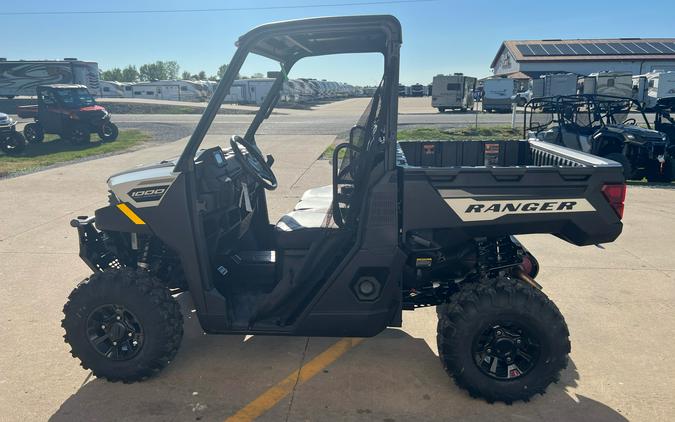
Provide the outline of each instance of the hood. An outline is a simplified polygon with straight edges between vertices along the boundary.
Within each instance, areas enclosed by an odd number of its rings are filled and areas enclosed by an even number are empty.
[[[664,135],[662,132],[633,125],[612,125],[608,126],[609,129],[617,132],[621,132],[634,135],[637,138],[641,138],[645,140],[656,141],[664,141],[663,137]]]
[[[146,165],[115,174],[108,179],[108,185],[110,190],[119,202],[132,203],[135,207],[140,208],[158,205],[162,196],[157,197],[150,195],[143,196],[144,193],[149,192],[167,191],[179,174],[173,172],[175,165],[175,159],[173,160],[165,160],[158,164]]]

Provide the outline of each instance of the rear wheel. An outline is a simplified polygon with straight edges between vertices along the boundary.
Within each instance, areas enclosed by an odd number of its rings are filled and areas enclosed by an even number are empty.
[[[540,291],[520,281],[505,276],[485,282],[466,285],[454,296],[449,304],[440,306],[438,310],[439,319],[437,339],[440,358],[446,370],[460,387],[467,390],[472,397],[483,397],[487,402],[501,401],[509,403],[519,400],[526,401],[537,393],[543,394],[550,383],[557,381],[562,370],[566,367],[568,355],[570,351],[569,334],[565,321],[556,306]]]
[[[90,133],[89,129],[86,124],[80,123],[75,123],[68,131],[67,136],[70,141],[75,144],[84,144],[90,142]]]
[[[24,128],[23,133],[26,139],[31,143],[41,143],[44,139],[44,130],[40,124],[36,123],[28,123]]]
[[[26,146],[26,141],[24,137],[20,132],[13,131],[6,135],[4,139],[0,139],[1,148],[4,153],[8,155],[15,155],[19,154],[25,150]]]
[[[157,373],[171,362],[177,352],[183,334],[182,317],[178,303],[171,296],[168,290],[160,281],[146,273],[125,268],[120,270],[111,270],[93,275],[79,284],[71,294],[63,310],[62,326],[65,330],[65,341],[71,345],[71,355],[80,359],[83,368],[90,369],[96,376],[113,381],[135,382],[143,380]]]
[[[624,172],[624,176],[626,180],[632,179],[634,175],[631,163],[625,155],[617,152],[613,152],[608,154],[603,157],[615,161],[621,164]]]
[[[112,142],[116,140],[118,136],[119,132],[118,127],[113,123],[109,121],[105,121],[101,126],[98,131],[98,135],[103,142]]]

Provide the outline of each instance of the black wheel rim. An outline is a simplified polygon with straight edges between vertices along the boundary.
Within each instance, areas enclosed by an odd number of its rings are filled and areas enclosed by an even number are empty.
[[[72,133],[73,135],[73,140],[78,143],[81,143],[85,141],[87,135],[83,129],[77,128],[75,129],[74,129]]]
[[[107,304],[98,307],[90,313],[87,322],[87,336],[90,343],[96,352],[112,360],[119,361],[130,359],[137,355],[143,346],[144,334],[140,322],[132,312],[120,305]]]
[[[35,129],[31,126],[30,126],[25,129],[25,134],[28,139],[32,141],[36,139],[37,137],[35,131]]]
[[[102,127],[102,132],[103,136],[107,138],[112,136],[113,132],[112,126],[108,124],[104,124]]]
[[[528,329],[522,324],[509,321],[501,321],[492,324],[477,335],[473,343],[472,352],[475,363],[482,372],[492,378],[505,381],[511,381],[523,377],[535,367],[541,354],[541,343],[532,330]]]

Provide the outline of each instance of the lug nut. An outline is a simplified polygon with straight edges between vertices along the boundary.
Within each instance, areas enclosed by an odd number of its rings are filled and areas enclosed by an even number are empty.
[[[485,351],[488,353],[492,353],[492,349],[489,348]]]
[[[117,320],[121,320],[121,317],[119,316],[116,317]]]
[[[517,339],[516,342],[517,344],[521,344],[522,342],[522,340],[521,339]]]
[[[101,329],[105,329],[106,328],[105,325],[101,325]]]
[[[130,333],[129,331],[128,336],[131,337],[132,335],[131,331]]]
[[[113,345],[116,346],[117,344],[116,340],[115,342],[114,340]]]

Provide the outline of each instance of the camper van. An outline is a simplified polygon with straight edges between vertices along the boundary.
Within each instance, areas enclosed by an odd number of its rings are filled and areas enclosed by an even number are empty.
[[[81,61],[73,58],[67,58],[62,61],[8,61],[0,58],[0,96],[10,98],[17,96],[36,96],[36,89],[38,85],[59,84],[76,84],[86,86],[92,95],[97,95],[99,90],[99,72],[97,63]]]
[[[658,100],[666,98],[675,98],[675,71],[654,71],[646,74],[633,76],[633,98],[641,104],[644,109],[651,110],[656,106]]]
[[[453,75],[438,75],[433,78],[432,87],[432,107],[436,108],[442,113],[449,109],[457,109],[466,110],[473,107],[473,98],[472,93],[476,86],[476,78],[462,75],[460,72]]]
[[[582,78],[582,94],[613,96],[628,98],[633,96],[633,85],[632,74],[629,72],[622,72],[604,71],[602,72],[592,73],[587,76]]]
[[[484,80],[483,85],[483,96],[482,105],[483,111],[510,112],[512,111],[512,98],[515,88],[515,82],[513,79],[505,78],[494,78]],[[435,92],[436,87],[434,87]]]

